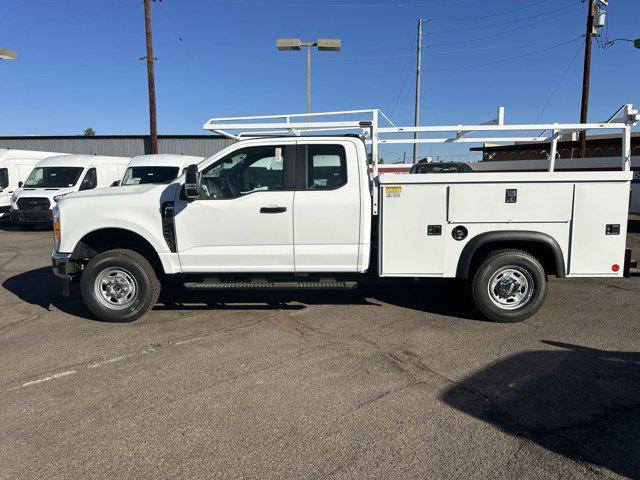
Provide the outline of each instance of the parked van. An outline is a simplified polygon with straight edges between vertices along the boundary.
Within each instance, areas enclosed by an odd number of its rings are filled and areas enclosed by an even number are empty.
[[[150,155],[142,155],[134,157],[129,164],[119,185],[126,186],[144,184],[168,184],[182,174],[184,169],[190,164],[201,162],[205,158],[201,157],[173,154],[152,154]]]
[[[29,175],[37,163],[44,158],[61,154],[51,152],[5,149],[0,149],[0,218],[9,217],[10,203],[10,199],[15,190],[19,188]]]
[[[110,186],[113,182],[120,179],[130,161],[130,158],[120,157],[85,155],[58,155],[41,160],[33,169],[21,188],[15,191],[11,198],[11,205],[10,214],[12,222],[24,226],[30,226],[51,221],[51,207],[64,196],[72,192]]]

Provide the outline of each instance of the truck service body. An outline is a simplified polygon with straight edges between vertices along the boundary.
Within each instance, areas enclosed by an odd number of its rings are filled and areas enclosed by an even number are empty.
[[[477,307],[488,318],[503,322],[520,321],[536,313],[545,299],[547,274],[562,277],[596,276],[621,277],[633,264],[625,247],[630,180],[628,154],[618,172],[553,172],[553,162],[547,172],[499,173],[412,174],[378,173],[376,158],[382,133],[412,133],[416,127],[378,127],[378,110],[331,113],[336,114],[372,113],[371,121],[317,122],[292,122],[303,115],[287,115],[285,122],[269,123],[271,117],[229,118],[209,120],[204,128],[240,140],[206,160],[188,167],[186,173],[167,185],[146,185],[74,193],[60,201],[54,212],[54,272],[68,282],[79,281],[84,304],[100,319],[123,321],[140,317],[176,279],[188,289],[205,290],[285,288],[350,288],[363,277],[467,278]],[[622,121],[577,126],[553,124],[556,131],[583,128],[622,129],[626,140],[639,116],[629,105],[625,107]],[[424,131],[455,131],[458,141],[473,130],[491,129],[481,126],[417,127]],[[362,136],[329,135],[325,136],[303,135],[316,128],[324,132],[330,129],[361,129]],[[286,131],[293,135],[269,137],[229,133],[233,129]],[[506,126],[499,122],[493,129],[530,130],[532,125]],[[369,145],[373,162],[373,176],[369,170]]]
[[[126,165],[130,162],[130,158],[122,157],[83,155],[57,155],[43,159],[35,165],[31,173],[22,186],[14,192],[11,198],[11,221],[16,224],[28,226],[51,221],[53,206],[64,196],[76,191],[85,190],[110,186],[113,182],[122,178]]]
[[[44,158],[60,154],[51,152],[4,149],[0,151],[0,219],[4,216],[8,218],[11,204],[10,201],[12,195],[21,185],[27,178],[37,163]]]

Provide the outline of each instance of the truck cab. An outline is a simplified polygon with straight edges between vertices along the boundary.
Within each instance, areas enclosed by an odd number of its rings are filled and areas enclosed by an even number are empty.
[[[25,227],[51,222],[53,206],[61,199],[72,192],[88,190],[110,186],[114,181],[122,177],[124,170],[130,159],[123,157],[118,157],[87,155],[57,155],[40,160],[34,167],[22,186],[15,191],[11,197],[11,203],[10,214],[12,223]]]
[[[22,184],[27,178],[37,163],[44,158],[60,154],[49,152],[4,149],[0,151],[0,218],[4,218],[9,219],[9,213],[11,204],[10,200],[12,195]]]

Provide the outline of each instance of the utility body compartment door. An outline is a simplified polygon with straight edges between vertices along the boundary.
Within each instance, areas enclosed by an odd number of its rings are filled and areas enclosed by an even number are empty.
[[[579,183],[575,185],[575,197],[573,221],[571,235],[571,251],[569,276],[621,276],[623,272],[628,215],[629,195],[629,182],[606,183]],[[620,267],[615,273],[612,268],[616,264]]]
[[[381,185],[380,239],[379,268],[380,276],[442,276],[444,269],[445,248],[447,187],[442,184],[404,184],[400,185]]]
[[[475,184],[451,184],[449,195],[449,222],[453,223],[530,222],[568,222],[571,218],[573,187],[571,183],[491,183]]]

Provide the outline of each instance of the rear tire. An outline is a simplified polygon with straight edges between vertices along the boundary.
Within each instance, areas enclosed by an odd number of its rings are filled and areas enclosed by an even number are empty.
[[[472,295],[475,304],[479,311],[487,318],[493,321],[503,323],[514,323],[523,321],[535,314],[543,304],[547,293],[546,284],[546,275],[544,269],[538,260],[532,255],[524,251],[510,249],[492,252],[480,265],[475,272],[471,284]]]
[[[99,319],[112,322],[127,322],[136,320],[146,313],[157,301],[160,291],[160,285],[156,273],[150,263],[140,254],[131,250],[115,249],[102,253],[91,259],[84,269],[80,281],[81,294],[86,307]]]

